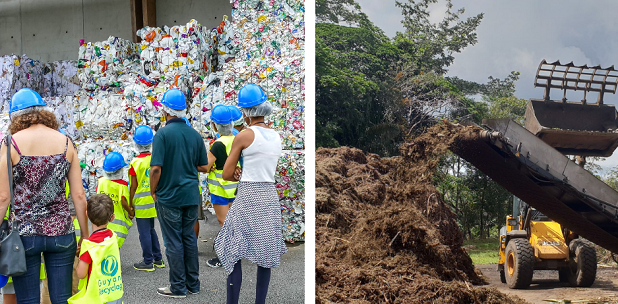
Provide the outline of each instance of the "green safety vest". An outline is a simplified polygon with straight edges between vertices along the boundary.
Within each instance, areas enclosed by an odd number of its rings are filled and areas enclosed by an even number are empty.
[[[235,194],[238,182],[228,181],[224,180],[222,175],[223,171],[223,168],[217,168],[214,164],[212,169],[208,176],[208,181],[210,193],[219,196],[227,198],[235,198]],[[227,156],[230,153],[234,136],[222,136],[214,142],[220,142],[224,144],[226,148]]]
[[[97,194],[107,194],[112,200],[114,204],[114,213],[115,217],[113,221],[108,224],[108,228],[115,232],[118,237],[118,247],[122,247],[125,240],[128,235],[129,230],[132,226],[132,221],[129,220],[127,212],[122,206],[122,197],[125,197],[128,203],[129,191],[127,186],[114,182],[104,177],[99,180]]]
[[[73,304],[101,304],[116,301],[120,302],[123,296],[123,285],[121,271],[121,265],[117,237],[114,233],[112,237],[100,243],[95,243],[88,240],[84,239],[81,246],[80,256],[88,251],[92,259],[92,269],[90,275],[79,281],[79,292],[68,299],[68,303]]]
[[[141,158],[134,158],[131,162],[131,166],[135,172],[138,185],[132,201],[135,212],[135,218],[152,218],[157,216],[154,200],[151,195],[150,186],[150,167],[151,155]]]

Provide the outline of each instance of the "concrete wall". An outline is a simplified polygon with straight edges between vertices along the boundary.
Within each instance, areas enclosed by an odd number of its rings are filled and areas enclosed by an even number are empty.
[[[189,20],[194,19],[204,26],[210,29],[218,26],[225,14],[231,19],[231,4],[229,0],[157,0],[156,5],[156,15],[157,26],[161,27],[166,25],[171,26],[179,24],[186,24]]]
[[[130,4],[128,0],[0,0],[0,56],[13,54],[26,54],[28,57],[46,62],[58,60],[76,60],[78,55],[79,40],[94,41],[104,40],[111,36],[117,36],[128,40],[132,39]],[[184,24],[193,18],[209,28],[216,27],[224,15],[231,15],[231,6],[228,0],[158,0],[156,9],[157,15],[157,26]]]

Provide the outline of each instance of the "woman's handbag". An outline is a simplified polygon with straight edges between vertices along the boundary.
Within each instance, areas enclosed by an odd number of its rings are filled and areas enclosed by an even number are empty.
[[[4,220],[0,228],[0,274],[7,276],[18,276],[24,274],[27,270],[25,255],[25,253],[18,229],[17,222],[14,220],[11,227],[9,227],[8,220]],[[7,151],[7,164],[10,190],[11,204],[9,208],[14,208],[13,183],[13,179],[11,157],[11,144],[12,138],[10,134],[6,137]]]

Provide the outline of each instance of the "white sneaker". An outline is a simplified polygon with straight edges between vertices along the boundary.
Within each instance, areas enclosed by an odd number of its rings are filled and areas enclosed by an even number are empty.
[[[165,287],[161,288],[158,288],[157,291],[159,295],[174,298],[186,298],[186,295],[177,295],[171,292],[170,287]]]

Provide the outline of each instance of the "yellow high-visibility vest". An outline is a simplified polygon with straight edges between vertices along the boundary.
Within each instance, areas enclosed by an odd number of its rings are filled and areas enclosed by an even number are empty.
[[[94,243],[84,238],[79,256],[88,251],[92,260],[92,272],[85,278],[80,280],[79,285],[80,291],[67,300],[69,304],[101,304],[116,301],[121,302],[124,293],[121,271],[121,267],[118,243],[116,234],[113,234],[111,238],[107,239],[100,243]]]
[[[114,213],[115,217],[113,221],[108,224],[108,228],[115,232],[118,237],[118,247],[122,247],[122,246],[128,235],[129,230],[132,226],[132,222],[128,219],[128,214],[122,206],[122,197],[125,197],[128,203],[129,195],[129,191],[127,186],[112,181],[104,177],[99,180],[97,194],[107,194],[112,200],[114,204]]]
[[[235,198],[235,194],[238,182],[224,180],[222,176],[223,168],[217,168],[214,164],[212,169],[208,176],[208,181],[210,193],[219,196],[227,198]],[[223,136],[218,139],[214,142],[220,142],[225,145],[227,156],[230,153],[234,136]]]
[[[142,158],[135,157],[130,163],[136,174],[137,188],[132,201],[135,212],[135,218],[152,218],[157,216],[154,200],[152,197],[150,187],[150,168],[151,154]]]

